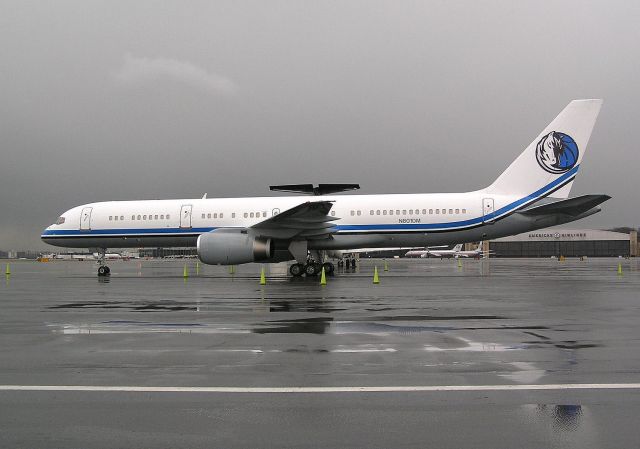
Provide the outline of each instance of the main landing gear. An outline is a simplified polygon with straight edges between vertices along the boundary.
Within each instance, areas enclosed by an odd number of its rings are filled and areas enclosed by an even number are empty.
[[[296,263],[292,265],[289,270],[291,274],[295,277],[301,277],[304,273],[307,277],[316,276],[320,274],[323,267],[326,275],[330,275],[334,273],[335,269],[334,264],[330,262],[320,263],[316,262],[312,260],[308,260],[306,264]]]
[[[110,269],[109,267],[105,265],[106,261],[106,248],[101,248],[99,249],[98,250],[98,266],[99,264],[98,272],[98,276],[101,277],[110,276]]]

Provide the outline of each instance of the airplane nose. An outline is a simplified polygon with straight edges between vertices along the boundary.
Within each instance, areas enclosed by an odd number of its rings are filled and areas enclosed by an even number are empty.
[[[51,228],[51,226],[45,227],[41,234],[41,240],[46,242],[47,241],[47,237]]]

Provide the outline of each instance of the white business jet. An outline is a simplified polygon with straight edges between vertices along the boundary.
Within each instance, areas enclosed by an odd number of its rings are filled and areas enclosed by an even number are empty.
[[[451,249],[436,249],[430,248],[418,250],[411,250],[406,253],[404,257],[417,257],[424,258],[428,257],[451,258],[476,258],[483,257],[485,254],[482,249],[482,242],[480,242],[477,248],[473,250],[462,250],[462,244],[457,244]]]
[[[239,198],[212,198],[98,202],[75,207],[63,213],[55,223],[45,229],[40,238],[51,245],[75,248],[96,248],[100,254],[98,275],[108,275],[110,270],[104,263],[106,248],[143,247],[196,247],[200,261],[209,264],[235,264],[295,260],[289,271],[295,276],[317,274],[325,262],[325,271],[332,272],[333,264],[324,261],[328,252],[354,248],[421,247],[487,240],[571,222],[600,212],[599,205],[611,197],[604,195],[586,195],[568,198],[571,187],[582,162],[593,127],[602,104],[602,100],[574,100],[562,111],[491,185],[480,190],[464,193],[363,195],[335,195],[341,191],[355,189],[357,185],[322,185],[272,186],[272,189],[315,194],[306,200],[299,196]],[[478,145],[486,158],[491,158],[493,141]]]

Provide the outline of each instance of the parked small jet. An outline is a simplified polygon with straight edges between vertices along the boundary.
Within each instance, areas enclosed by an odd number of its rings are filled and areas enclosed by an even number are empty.
[[[414,250],[408,251],[405,255],[405,257],[417,257],[424,258],[428,257],[445,258],[458,258],[462,257],[467,258],[479,258],[485,255],[482,250],[482,243],[481,241],[477,248],[473,250],[462,250],[463,244],[457,244],[451,249],[437,249],[429,248],[421,250]]]
[[[318,274],[324,261],[326,271],[331,272],[334,266],[323,258],[327,251],[359,248],[422,247],[492,239],[571,222],[601,211],[599,205],[611,197],[604,195],[585,195],[568,199],[571,187],[581,165],[593,127],[602,104],[602,100],[576,100],[571,102],[525,149],[491,185],[480,190],[464,193],[367,195],[335,195],[341,191],[357,189],[358,185],[318,185],[276,186],[272,189],[314,194],[313,199],[307,201],[298,196],[243,198],[219,198],[99,202],[77,206],[65,212],[41,234],[42,240],[53,245],[76,248],[97,248],[100,254],[99,275],[108,275],[110,270],[104,263],[107,248],[138,247],[196,247],[200,261],[209,264],[239,264],[259,261],[270,262],[297,260],[289,269],[293,276]],[[485,159],[491,159],[493,142],[479,143]]]

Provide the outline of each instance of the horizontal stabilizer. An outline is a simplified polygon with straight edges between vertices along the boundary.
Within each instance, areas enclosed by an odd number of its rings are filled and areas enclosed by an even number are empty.
[[[324,195],[341,192],[360,189],[359,184],[319,184],[317,187],[312,184],[292,184],[290,185],[280,185],[270,186],[270,191],[278,191],[316,195]]]
[[[610,199],[611,197],[607,195],[585,195],[573,198],[572,198],[530,208],[519,212],[521,215],[534,216],[556,214],[564,214],[572,216],[578,216],[589,210]]]

